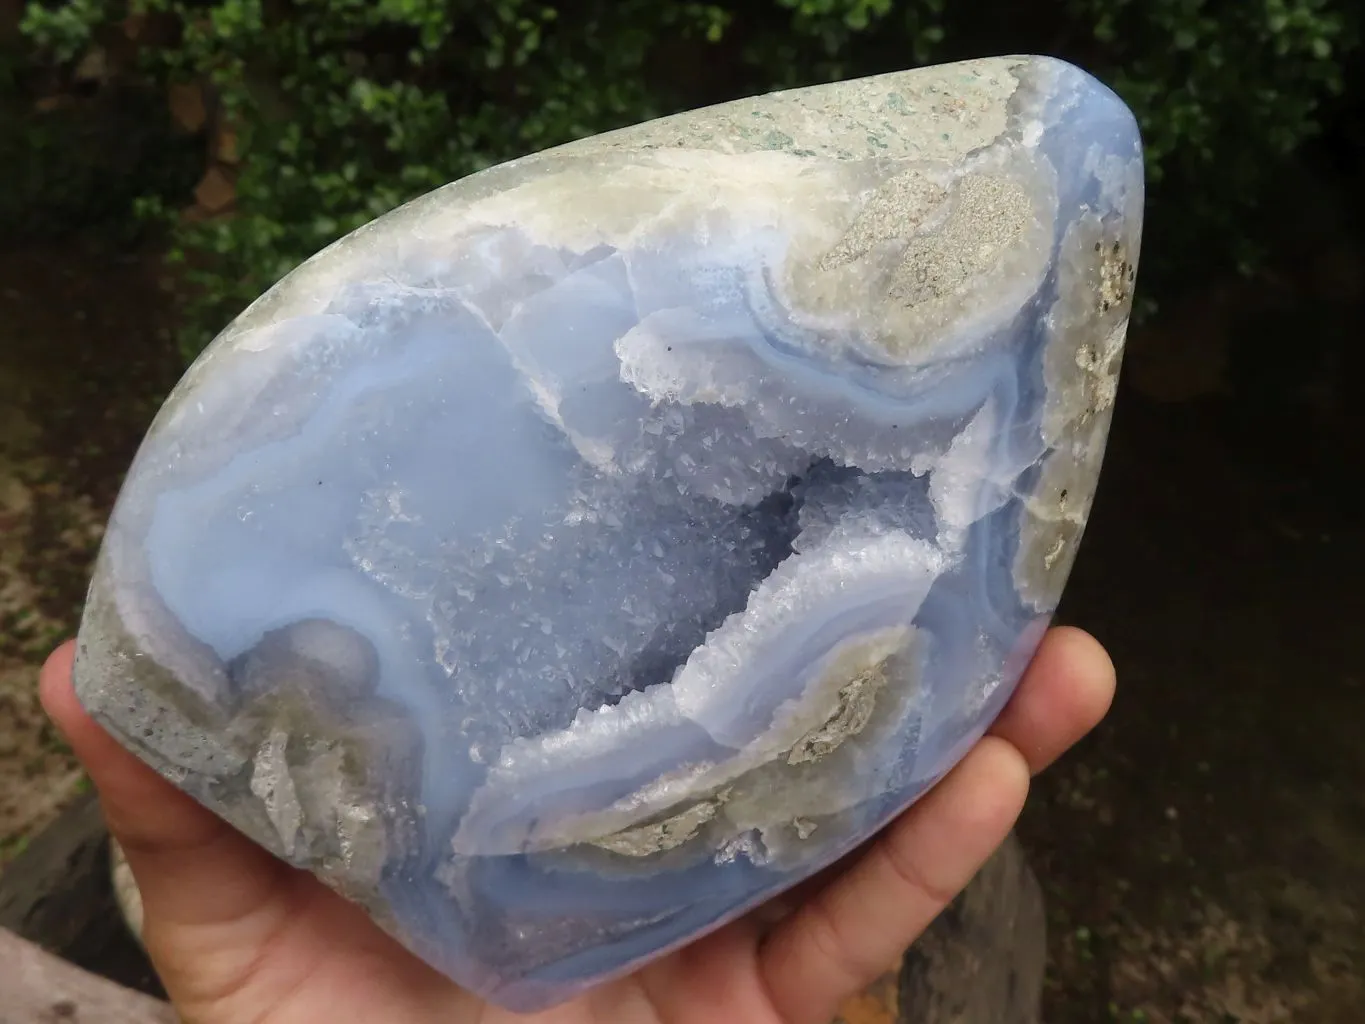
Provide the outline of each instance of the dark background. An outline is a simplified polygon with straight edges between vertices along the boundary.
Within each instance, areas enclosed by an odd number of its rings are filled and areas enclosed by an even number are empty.
[[[1365,463],[1365,216],[1359,15],[1346,0],[1031,0],[768,0],[754,3],[398,1],[372,5],[243,1],[31,4],[0,0],[0,865],[84,785],[31,699],[35,665],[74,626],[101,523],[143,429],[190,356],[248,299],[327,241],[415,194],[494,161],[645,117],[758,91],[992,53],[1045,52],[1073,60],[1113,85],[1140,115],[1148,148],[1151,195],[1134,325],[1102,487],[1060,617],[1103,639],[1120,669],[1120,698],[1104,726],[1038,784],[1021,830],[1047,891],[1052,936],[1047,1021],[1360,1024],[1365,1014]]]

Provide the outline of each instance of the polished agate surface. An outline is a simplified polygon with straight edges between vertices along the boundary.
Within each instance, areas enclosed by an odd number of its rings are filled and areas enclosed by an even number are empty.
[[[184,377],[147,434],[110,521],[80,634],[76,687],[87,708],[138,756],[277,855],[314,871],[435,967],[498,1003],[523,1010],[551,1004],[700,935],[843,855],[941,779],[1003,707],[1054,611],[1077,550],[1099,476],[1135,278],[1143,206],[1142,145],[1130,111],[1098,81],[1055,59],[1023,57],[974,61],[780,93],[650,122],[501,165],[440,189],[360,229],[305,263],[233,321]]]

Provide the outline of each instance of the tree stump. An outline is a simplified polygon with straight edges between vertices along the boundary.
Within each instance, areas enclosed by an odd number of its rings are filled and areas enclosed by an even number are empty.
[[[89,794],[79,800],[31,842],[25,852],[0,873],[0,1024],[174,1024],[178,1018],[162,1000],[159,983],[143,951],[124,925],[115,903],[110,873],[108,836],[97,801]]]
[[[1039,1024],[1046,958],[1046,925],[1042,889],[1027,863],[1019,841],[1012,835],[959,898],[907,952],[900,973],[900,1023],[925,1022],[951,1024]]]
[[[148,960],[119,913],[111,879],[109,838],[95,798],[87,795],[70,808],[0,875],[0,1024],[173,1024],[178,1018],[160,998],[164,995]],[[1045,924],[1041,891],[1013,835],[967,889],[905,956],[900,966],[843,1007],[842,1024],[1038,1024],[1045,958]]]

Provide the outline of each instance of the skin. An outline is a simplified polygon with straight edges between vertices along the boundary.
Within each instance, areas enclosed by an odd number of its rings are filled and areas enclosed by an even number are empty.
[[[112,833],[123,846],[144,900],[146,947],[185,1024],[301,1024],[387,1021],[396,1024],[711,1024],[719,1020],[761,1024],[825,1024],[842,1004],[889,968],[965,885],[1006,837],[1022,809],[1031,779],[1090,731],[1110,707],[1116,682],[1112,662],[1096,640],[1071,627],[1050,630],[1012,700],[994,728],[940,784],[860,851],[771,904],[643,970],[541,1014],[518,1016],[487,1005],[412,957],[353,907],[306,874],[286,866],[231,829],[127,753],[82,710],[71,687],[72,644],[59,647],[42,670],[41,692],[45,709],[70,742],[96,786]]]

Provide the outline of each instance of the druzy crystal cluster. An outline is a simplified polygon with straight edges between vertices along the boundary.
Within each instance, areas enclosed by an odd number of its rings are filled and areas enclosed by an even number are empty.
[[[510,1007],[542,1007],[690,939],[830,863],[931,787],[977,739],[1006,701],[1057,603],[1088,514],[1105,443],[1137,262],[1143,203],[1141,146],[1132,114],[1099,82],[1055,59],[987,59],[769,95],[647,123],[504,164],[438,190],[356,231],[298,268],[233,322],[190,370],[150,428],[117,504],[92,582],[75,671],[86,707],[138,755],[255,840],[359,902],[413,951],[470,988]]]

